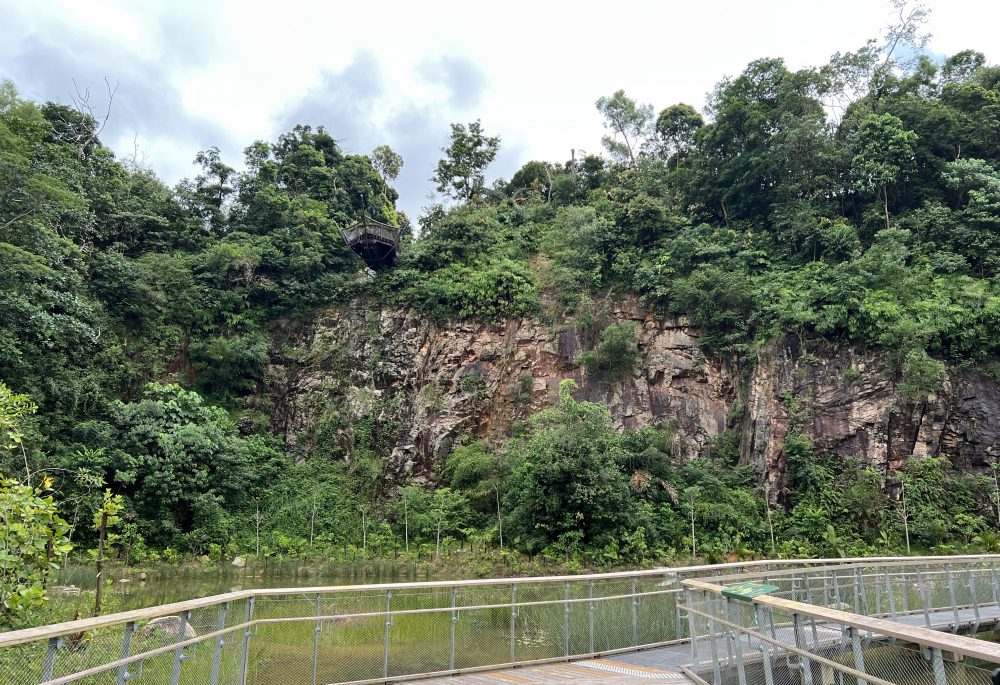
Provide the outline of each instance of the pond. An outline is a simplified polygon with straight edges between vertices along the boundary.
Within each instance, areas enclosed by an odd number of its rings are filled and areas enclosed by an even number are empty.
[[[463,577],[460,567],[448,573],[433,572],[426,566],[388,561],[380,562],[330,564],[311,566],[287,562],[269,563],[265,566],[240,568],[227,563],[173,566],[166,565],[149,568],[110,568],[105,572],[112,582],[105,595],[105,613],[142,608],[247,589],[306,587],[454,579],[473,577],[471,572]],[[46,623],[73,619],[78,610],[83,617],[92,615],[96,582],[94,566],[68,565],[60,570],[49,586],[50,599]]]

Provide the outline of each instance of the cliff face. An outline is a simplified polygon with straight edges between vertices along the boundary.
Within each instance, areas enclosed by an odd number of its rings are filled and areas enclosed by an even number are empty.
[[[893,377],[877,355],[836,348],[801,356],[792,340],[775,342],[761,349],[753,368],[740,368],[732,361],[706,356],[697,345],[698,333],[682,319],[656,318],[628,297],[612,307],[612,318],[637,322],[642,359],[631,378],[611,386],[589,376],[574,360],[594,343],[591,332],[534,318],[511,320],[499,325],[465,322],[439,326],[408,310],[376,308],[361,303],[328,311],[286,348],[286,362],[271,368],[271,388],[279,388],[269,400],[275,430],[286,434],[286,449],[300,459],[326,453],[346,459],[360,425],[377,433],[391,452],[387,468],[396,479],[432,480],[434,467],[458,437],[468,434],[497,443],[508,435],[514,423],[553,402],[562,379],[571,378],[578,382],[577,398],[607,403],[619,425],[634,428],[650,425],[672,429],[674,454],[693,457],[712,436],[728,428],[739,433],[742,457],[779,491],[785,484],[785,466],[781,446],[796,411],[804,431],[817,447],[890,473],[911,457],[945,456],[959,469],[978,470],[993,461],[1000,430],[1000,390],[992,380],[972,368],[952,372],[938,395],[917,405],[901,402]]]

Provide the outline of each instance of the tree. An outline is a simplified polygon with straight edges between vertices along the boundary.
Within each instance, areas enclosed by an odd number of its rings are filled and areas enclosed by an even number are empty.
[[[657,118],[655,126],[656,132],[666,153],[674,155],[676,168],[680,167],[681,157],[693,143],[695,134],[705,123],[702,117],[691,105],[680,103],[671,106],[661,111]]]
[[[613,133],[602,137],[602,143],[614,160],[621,162],[628,162],[630,166],[636,166],[636,158],[644,141],[651,132],[654,112],[652,105],[646,104],[639,104],[625,95],[624,90],[618,90],[610,97],[601,97],[595,103],[598,110],[604,117],[604,127]]]
[[[108,537],[108,531],[121,522],[120,514],[124,508],[124,500],[122,496],[112,494],[111,489],[106,489],[103,495],[101,503],[94,515],[94,528],[99,532],[99,543],[96,562],[97,571],[96,576],[95,615],[100,615],[102,609],[103,597],[106,581],[104,576],[105,548]]]
[[[917,140],[917,134],[905,128],[902,121],[892,113],[880,114],[868,114],[862,120],[854,136],[853,147],[852,173],[858,188],[866,192],[875,191],[881,195],[886,229],[890,227],[888,196],[888,187],[914,166],[914,146]]]
[[[373,150],[370,156],[374,167],[383,178],[383,195],[388,200],[388,182],[396,180],[404,164],[402,157],[387,145],[380,145]]]
[[[486,136],[479,119],[467,126],[455,123],[451,124],[450,144],[442,149],[446,157],[438,162],[435,173],[431,180],[437,183],[437,190],[457,200],[472,201],[479,198],[485,185],[485,170],[495,159],[499,150],[500,138],[496,136]]]
[[[431,509],[435,524],[436,537],[435,538],[436,556],[440,556],[442,534],[448,535],[461,531],[466,525],[470,514],[468,500],[462,493],[456,492],[444,486],[435,491],[431,501]]]
[[[67,554],[72,548],[68,538],[69,526],[58,513],[58,507],[49,493],[53,485],[52,479],[46,475],[37,487],[0,475],[0,582],[0,628],[20,627],[30,622],[36,612],[46,600],[45,585],[52,570],[59,568],[54,560]],[[0,382],[0,444],[22,446],[24,437],[21,431],[22,421],[35,409],[26,396],[12,394],[4,383]]]
[[[22,422],[37,411],[37,407],[26,394],[14,394],[7,385],[0,380],[0,447],[7,451],[18,452],[23,459],[25,471],[25,484],[31,486],[31,473],[24,441],[24,437],[20,429]]]
[[[119,403],[114,407],[110,425],[93,422],[87,428],[103,437],[104,463],[84,465],[103,470],[106,482],[125,496],[131,510],[137,514],[144,536],[155,544],[185,544],[196,549],[210,542],[225,541],[232,533],[235,522],[244,516],[249,517],[253,509],[251,492],[274,477],[280,455],[260,437],[242,438],[223,409],[206,405],[199,395],[174,385],[148,384],[142,399],[134,403]]]
[[[570,379],[560,383],[560,398],[558,407],[541,412],[532,419],[533,432],[526,443],[514,445],[512,457],[517,461],[510,486],[505,488],[508,500],[508,539],[526,551],[536,553],[553,543],[566,544],[570,539],[598,550],[616,540],[625,529],[634,529],[634,512],[630,511],[628,481],[614,461],[619,451],[619,439],[611,424],[610,412],[602,405],[575,401],[569,393],[575,385]]]

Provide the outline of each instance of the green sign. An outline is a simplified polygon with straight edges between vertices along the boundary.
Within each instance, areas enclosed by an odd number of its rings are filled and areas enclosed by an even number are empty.
[[[724,588],[722,594],[727,597],[744,601],[752,601],[755,597],[773,592],[780,589],[776,586],[753,581],[746,581]]]

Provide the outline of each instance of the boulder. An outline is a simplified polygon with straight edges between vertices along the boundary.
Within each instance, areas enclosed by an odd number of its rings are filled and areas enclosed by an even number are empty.
[[[139,630],[138,635],[143,638],[151,638],[161,635],[173,640],[177,640],[180,632],[181,620],[180,616],[167,616],[154,619],[150,621]],[[191,639],[197,637],[197,633],[190,623],[184,623],[184,639]]]
[[[232,562],[232,566],[239,568],[244,568],[247,563],[245,558],[240,556],[236,556]]]

